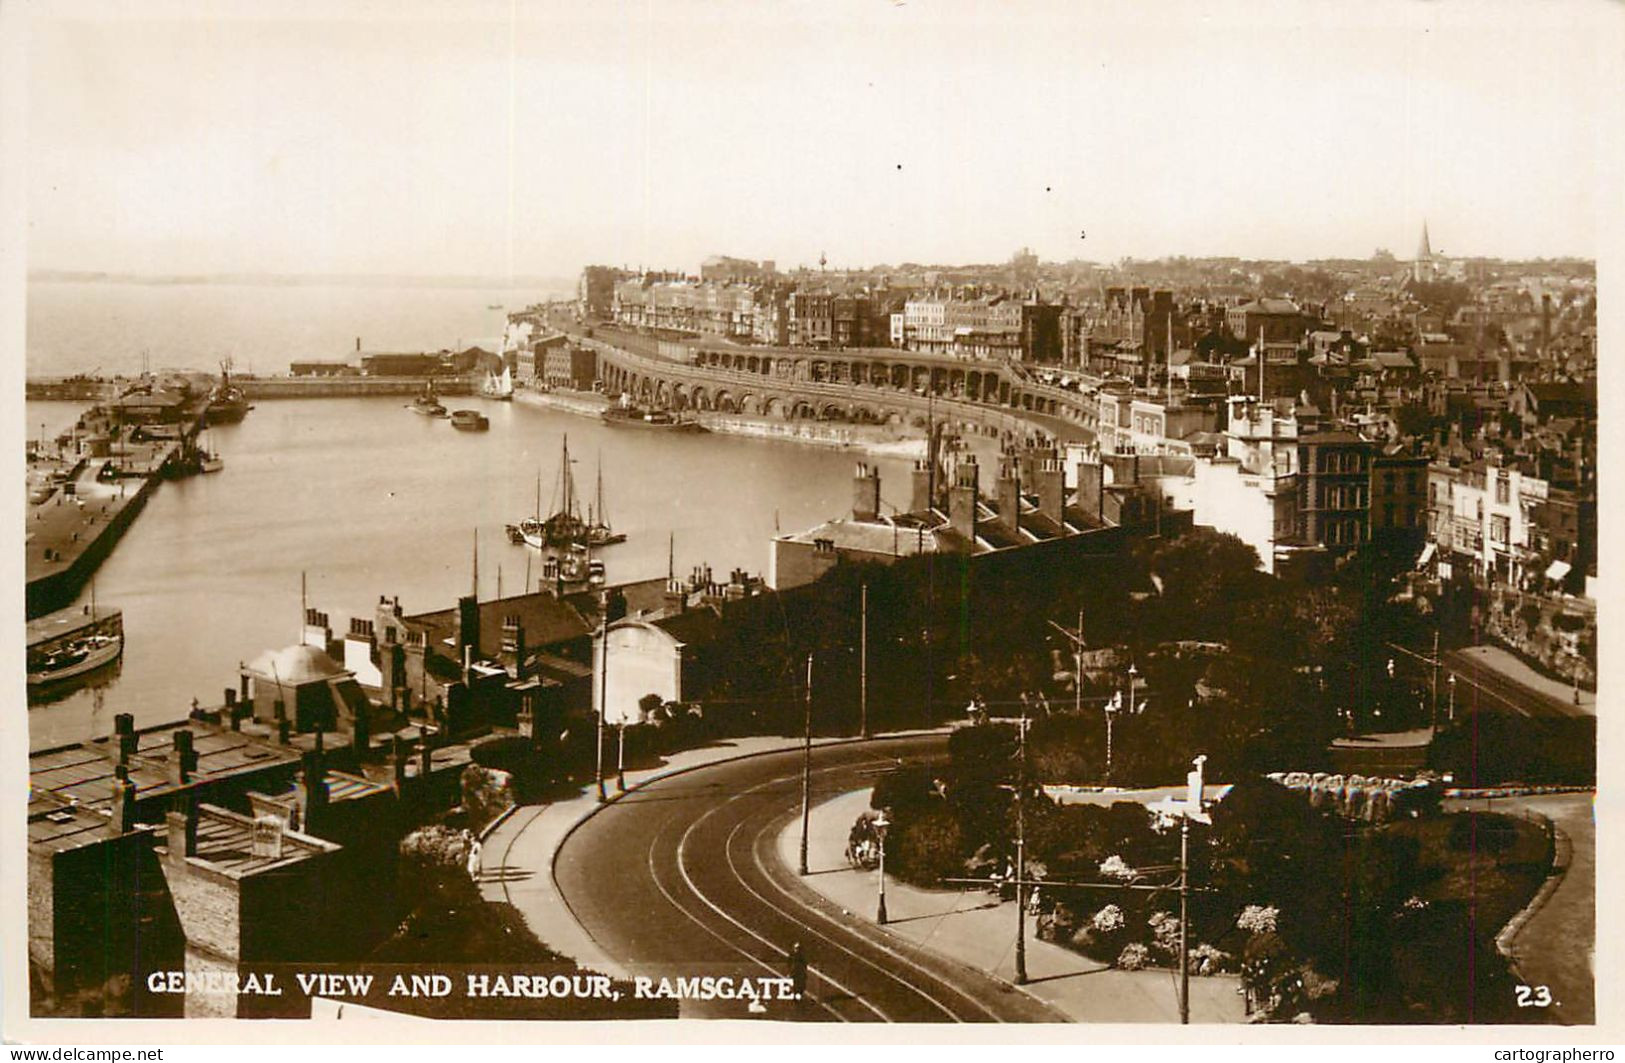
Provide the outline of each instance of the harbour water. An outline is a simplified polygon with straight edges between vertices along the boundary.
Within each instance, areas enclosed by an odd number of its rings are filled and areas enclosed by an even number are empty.
[[[33,281],[27,291],[27,371],[31,376],[88,373],[135,375],[144,367],[218,370],[218,363],[229,356],[239,372],[285,373],[292,360],[342,360],[353,355],[357,338],[372,351],[419,351],[482,345],[492,350],[503,331],[506,313],[550,296],[532,289],[318,284],[167,284]]]
[[[127,641],[121,672],[99,691],[88,688],[29,712],[31,748],[105,734],[115,712],[132,711],[142,726],[184,716],[194,697],[211,704],[234,682],[239,662],[297,640],[302,572],[310,605],[325,608],[336,631],[343,632],[349,615],[368,615],[379,595],[399,595],[407,612],[445,607],[468,588],[477,536],[481,597],[514,593],[523,590],[528,555],[533,586],[540,567],[532,551],[508,543],[503,526],[535,511],[539,475],[544,516],[552,503],[564,437],[568,438],[582,503],[591,500],[601,458],[607,516],[629,539],[602,552],[610,582],[661,576],[667,571],[669,535],[680,574],[704,562],[720,575],[735,567],[764,572],[774,527],[795,531],[850,510],[854,453],[715,434],[690,435],[617,429],[563,412],[475,399],[449,400],[453,407],[480,408],[491,420],[490,432],[466,433],[406,410],[399,399],[262,400],[243,423],[211,428],[212,444],[226,460],[223,472],[163,484],[96,577],[97,601],[123,607]],[[28,403],[29,434],[53,434],[74,421],[77,404]],[[906,506],[908,463],[879,459],[887,502]]]

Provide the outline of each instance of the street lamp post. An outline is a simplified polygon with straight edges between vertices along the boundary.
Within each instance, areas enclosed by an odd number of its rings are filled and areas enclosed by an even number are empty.
[[[886,925],[888,919],[886,903],[885,860],[885,846],[887,829],[891,824],[882,809],[872,824],[876,830],[879,846],[877,915],[876,920],[879,925]]]
[[[607,708],[607,658],[608,654],[607,631],[607,623],[601,623],[600,638],[602,646],[599,665],[599,710],[596,715],[595,724],[595,769],[597,800],[602,803],[607,801],[604,776],[603,733]]]
[[[624,739],[625,721],[621,720],[617,725],[618,748],[617,753],[617,787],[618,791],[624,792],[626,788],[624,769]]]
[[[1456,677],[1454,673],[1450,673],[1447,678],[1448,690],[1448,720],[1453,723],[1454,719],[1454,708],[1456,688]]]

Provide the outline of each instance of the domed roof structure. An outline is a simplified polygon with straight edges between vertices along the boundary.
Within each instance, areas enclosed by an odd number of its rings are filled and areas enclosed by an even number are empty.
[[[249,666],[250,672],[281,684],[296,686],[346,677],[351,674],[320,649],[307,645],[299,644],[264,653]]]

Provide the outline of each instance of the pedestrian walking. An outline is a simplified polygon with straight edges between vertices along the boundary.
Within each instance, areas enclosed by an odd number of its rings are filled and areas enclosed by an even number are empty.
[[[803,945],[798,941],[792,945],[788,955],[788,968],[794,994],[798,998],[804,997],[806,989],[808,968]]]

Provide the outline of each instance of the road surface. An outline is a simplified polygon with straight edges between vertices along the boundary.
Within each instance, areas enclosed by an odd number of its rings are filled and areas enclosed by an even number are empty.
[[[1442,718],[1449,710],[1448,675],[1457,676],[1454,704],[1456,713],[1480,708],[1534,717],[1591,715],[1571,698],[1560,698],[1520,682],[1487,664],[1467,650],[1456,650],[1443,653],[1443,673],[1440,677],[1440,712]]]
[[[633,974],[655,980],[717,976],[740,978],[784,977],[792,944],[802,943],[809,966],[807,999],[774,1004],[754,1015],[738,1000],[683,1000],[683,1017],[916,1022],[1060,1021],[1060,1015],[1006,983],[905,944],[841,910],[803,886],[793,868],[783,867],[774,848],[783,825],[800,815],[802,753],[797,750],[728,762],[653,782],[590,817],[562,844],[553,869],[561,895],[589,935]],[[902,758],[945,753],[943,735],[839,745],[813,751],[814,798],[873,784],[875,776]]]

